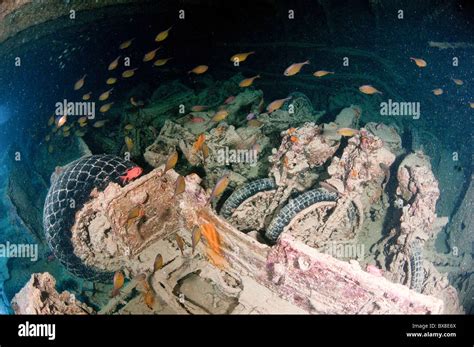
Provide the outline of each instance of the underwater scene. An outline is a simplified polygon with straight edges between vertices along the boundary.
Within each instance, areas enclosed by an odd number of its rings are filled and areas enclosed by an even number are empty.
[[[440,1],[323,0],[305,1],[129,0],[8,0],[0,2],[0,314],[474,314],[474,187],[472,177],[474,97],[474,3],[468,0]]]

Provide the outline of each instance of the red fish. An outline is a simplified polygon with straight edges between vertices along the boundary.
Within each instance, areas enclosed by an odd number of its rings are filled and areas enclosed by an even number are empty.
[[[127,170],[124,176],[120,176],[120,180],[121,179],[123,184],[127,183],[138,177],[142,174],[143,170],[141,167],[137,166],[136,166]]]
[[[200,117],[192,117],[190,120],[190,122],[195,123],[202,123],[206,120],[204,118]]]

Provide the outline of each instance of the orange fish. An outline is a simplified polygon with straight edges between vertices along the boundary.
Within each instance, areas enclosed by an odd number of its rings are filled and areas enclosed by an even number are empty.
[[[114,297],[120,294],[120,289],[123,287],[125,279],[123,274],[122,271],[116,271],[113,278],[113,288],[112,292],[111,297]]]
[[[163,174],[164,174],[168,171],[174,168],[178,161],[178,152],[176,151],[174,151],[168,158],[165,166]]]
[[[135,38],[133,38],[131,39],[126,41],[120,44],[119,49],[125,49],[131,46],[131,45]]]
[[[138,166],[134,166],[126,171],[125,175],[119,177],[121,180],[123,184],[127,183],[138,177],[143,173],[143,169],[142,168]]]
[[[196,153],[200,150],[201,150],[203,144],[206,138],[205,139],[205,134],[200,134],[197,138],[193,145],[193,152]]]
[[[156,38],[155,36],[155,41],[158,42],[164,41],[168,36],[169,34],[169,32],[172,28],[172,26],[165,30],[157,34]]]
[[[334,74],[334,72],[327,71],[323,70],[320,70],[315,72],[314,71],[313,76],[318,77],[318,78],[323,77],[329,74]]]
[[[178,176],[178,177],[175,184],[175,190],[173,198],[182,193],[185,191],[185,178],[182,176]]]
[[[140,220],[145,216],[145,212],[143,208],[139,206],[136,206],[129,211],[126,222],[128,228],[136,222]]]
[[[144,295],[144,301],[147,306],[149,309],[153,309],[155,301],[155,297],[152,290],[147,290],[145,294]]]
[[[235,63],[236,62],[240,62],[238,63],[245,61],[248,57],[256,52],[252,51],[251,52],[241,53],[236,54],[231,57],[230,60],[230,61]]]
[[[115,60],[110,63],[108,67],[108,70],[111,71],[117,68],[121,56],[118,56]]]
[[[67,117],[68,116],[64,115],[57,119],[56,125],[58,129],[59,128],[63,126],[67,121]]]
[[[217,122],[223,121],[229,114],[230,113],[226,110],[224,109],[220,109],[212,118],[212,121]]]
[[[161,254],[157,254],[157,255],[154,262],[154,272],[158,271],[159,270],[163,267],[164,261],[163,263],[163,258]]]
[[[188,74],[193,73],[198,75],[201,74],[205,73],[208,69],[208,66],[206,65],[200,65],[196,67],[189,71],[188,70]]]
[[[156,60],[153,65],[156,66],[161,66],[165,65],[168,61],[172,59],[171,57],[169,58],[165,58]]]
[[[432,90],[433,94],[437,96],[442,95],[443,93],[443,89],[439,88]]]
[[[223,268],[225,264],[225,260],[222,254],[221,239],[213,223],[207,223],[202,225],[201,226],[201,231],[203,235],[207,242],[207,254],[211,262],[216,266],[220,268]]]
[[[201,150],[202,150],[203,158],[204,162],[209,156],[209,149],[206,143],[203,143]]]
[[[176,240],[178,247],[180,250],[182,255],[184,255],[184,241],[177,233],[176,235]]]
[[[293,127],[291,128],[289,128],[287,132],[289,135],[293,134],[297,129]]]
[[[281,108],[285,102],[291,99],[291,97],[289,97],[282,99],[278,99],[270,103],[267,107],[267,112],[270,113],[271,113]]]
[[[291,142],[296,143],[298,142],[298,138],[295,136],[291,136],[290,139]]]
[[[85,82],[85,77],[86,79],[87,74],[86,74],[74,84],[74,90],[78,90],[82,88]]]
[[[239,83],[239,86],[243,88],[251,86],[253,84],[254,80],[261,77],[260,75],[256,75],[256,76],[248,78],[247,78],[243,80]]]
[[[424,60],[420,58],[416,58],[410,57],[410,60],[414,61],[417,66],[421,68],[423,68],[427,66],[427,62]]]
[[[310,63],[308,59],[307,61],[300,63],[295,63],[291,65],[284,71],[284,75],[287,76],[292,76],[300,72],[301,68],[305,65]]]
[[[363,92],[362,93],[370,95],[378,93],[381,94],[383,93],[381,92],[372,86],[370,85],[363,85],[359,87],[359,91]]]
[[[161,47],[156,48],[156,49],[149,52],[144,55],[143,62],[147,62],[153,60],[155,58],[156,54],[156,53]]]
[[[289,160],[287,156],[285,155],[283,159],[283,163],[286,169],[287,167],[288,169],[289,164]]]
[[[196,105],[191,108],[191,111],[196,112],[200,112],[205,110],[209,107],[207,106],[200,105]]]
[[[214,198],[215,198],[221,195],[226,189],[230,182],[229,175],[230,174],[226,173],[218,180],[212,192],[208,201],[209,204]]]

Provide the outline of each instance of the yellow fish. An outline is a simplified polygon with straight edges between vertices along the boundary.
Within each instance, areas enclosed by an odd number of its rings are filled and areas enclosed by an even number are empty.
[[[130,69],[123,72],[122,75],[123,78],[129,78],[133,76],[134,76],[135,72],[138,68],[133,68],[135,69]]]
[[[329,74],[334,74],[334,72],[327,71],[323,70],[320,70],[315,72],[314,71],[313,76],[318,77],[318,78],[323,77]]]
[[[209,149],[206,143],[203,143],[202,148],[203,160],[206,160],[209,156]]]
[[[300,63],[295,63],[291,65],[284,71],[284,75],[287,76],[292,76],[300,72],[301,68],[305,65],[310,63],[308,59],[307,61]]]
[[[125,49],[131,46],[131,45],[135,38],[133,38],[131,39],[126,41],[120,44],[119,49]]]
[[[285,102],[291,99],[291,97],[289,97],[282,99],[278,99],[270,103],[267,107],[267,112],[270,113],[274,112],[276,110],[280,109]]]
[[[108,120],[100,120],[102,121],[98,121],[93,124],[93,127],[98,128],[100,128],[104,126],[107,121]]]
[[[134,144],[133,140],[130,137],[126,136],[124,137],[126,138],[124,138],[128,153],[129,152],[131,152],[133,150]]]
[[[155,256],[154,267],[154,272],[158,271],[159,270],[163,267],[164,261],[163,263],[163,258],[161,254],[157,254],[156,258]]]
[[[103,92],[99,97],[100,102],[101,101],[104,101],[108,99],[110,95],[114,88],[112,88],[107,91]]]
[[[256,52],[252,51],[251,52],[241,53],[236,54],[231,57],[230,60],[232,62],[244,62],[248,57]]]
[[[107,79],[106,82],[107,85],[112,85],[116,83],[117,82],[117,78],[111,77]]]
[[[111,296],[112,297],[114,297],[120,294],[120,289],[123,287],[125,280],[123,273],[120,271],[116,271],[113,278],[113,290]]]
[[[359,87],[359,91],[365,94],[372,95],[377,93],[382,94],[382,92],[381,92],[372,86],[370,85],[363,85]]]
[[[54,115],[50,117],[48,121],[48,126],[52,126],[54,123]]]
[[[134,128],[134,126],[132,124],[128,124],[123,128],[128,131],[135,129]]]
[[[433,94],[437,96],[442,95],[443,93],[443,89],[439,88],[435,88],[437,89],[432,90]]]
[[[83,122],[79,124],[81,126],[79,127],[83,127],[87,125],[87,122]]]
[[[351,137],[359,133],[359,131],[355,129],[347,128],[339,128],[337,131],[338,134],[345,137]]]
[[[169,34],[169,32],[172,28],[172,26],[166,30],[159,33],[157,35],[155,38],[155,41],[158,42],[164,41],[168,36]]]
[[[215,198],[221,195],[226,189],[230,182],[229,175],[230,174],[226,173],[218,180],[214,188],[208,201],[209,204],[214,198]]]
[[[410,57],[410,60],[414,61],[417,66],[421,68],[423,68],[427,66],[427,62],[424,60],[420,58],[416,58]]]
[[[86,79],[87,74],[86,74],[74,84],[74,90],[78,90],[82,88],[85,82],[85,77]]]
[[[184,192],[186,187],[185,180],[186,179],[182,176],[178,176],[178,177],[175,183],[175,188],[174,197]]]
[[[78,120],[79,125],[81,123],[87,122],[87,118],[86,116],[82,116],[84,117],[80,117]]]
[[[180,250],[182,255],[184,255],[184,241],[177,233],[176,235],[176,241],[178,246]]]
[[[259,127],[263,125],[263,122],[260,121],[256,119],[252,119],[250,120],[249,120],[247,124],[249,125],[247,126],[254,127]]]
[[[474,102],[469,102],[470,107],[473,108],[474,108]]]
[[[147,290],[144,295],[144,301],[148,308],[151,310],[153,309],[155,301],[155,297],[152,290]]]
[[[459,86],[464,84],[464,83],[463,81],[459,79],[451,78],[453,82],[457,85],[459,85]]]
[[[88,93],[83,95],[82,98],[84,101],[90,100],[92,92],[90,92]]]
[[[225,119],[229,114],[227,110],[223,109],[221,110],[220,110],[213,116],[212,121],[217,122],[219,122]]]
[[[260,75],[256,75],[256,76],[248,78],[247,78],[243,80],[239,83],[239,86],[242,87],[242,88],[251,86],[253,84],[254,80],[261,77]]]
[[[111,71],[117,68],[121,56],[118,56],[115,60],[110,63],[108,67],[108,70]]]
[[[65,115],[63,116],[62,116],[57,120],[56,124],[57,128],[59,128],[63,126],[67,121],[67,116]]]
[[[201,238],[201,228],[195,228],[192,234],[192,254],[194,254],[195,249]]]
[[[172,169],[175,167],[178,161],[178,152],[176,151],[174,151],[168,158],[165,166],[163,174]]]
[[[156,52],[162,47],[158,47],[158,48],[149,52],[144,55],[143,62],[147,62],[153,60],[155,58],[156,54]]]
[[[113,102],[109,103],[108,103],[101,106],[99,110],[102,113],[107,113],[105,112],[109,111],[113,104]]]
[[[153,65],[156,66],[161,66],[165,65],[168,61],[172,59],[171,57],[169,58],[165,58],[156,60]]]
[[[208,69],[208,66],[206,65],[200,65],[196,67],[189,71],[188,70],[188,74],[193,73],[198,75],[201,74],[205,73]]]
[[[205,139],[205,134],[200,134],[197,138],[193,145],[193,149],[194,153],[196,153],[201,149],[204,142],[206,138]]]

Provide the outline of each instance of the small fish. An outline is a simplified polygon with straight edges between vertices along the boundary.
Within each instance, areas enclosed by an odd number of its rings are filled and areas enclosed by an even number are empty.
[[[297,143],[298,142],[298,138],[295,136],[290,136],[290,141],[293,143]]]
[[[252,119],[250,120],[249,120],[247,124],[249,125],[247,126],[254,127],[259,127],[263,125],[263,122],[260,121],[256,119]]]
[[[427,66],[427,62],[424,60],[420,58],[416,58],[410,57],[410,60],[414,61],[417,66],[421,68],[423,68]]]
[[[134,128],[134,126],[132,124],[128,124],[123,128],[128,131],[135,129]]]
[[[84,101],[90,100],[92,93],[93,92],[89,92],[89,93],[83,95],[82,98]]]
[[[86,122],[87,122],[88,118],[85,116],[83,116],[79,118],[78,121],[79,124]]]
[[[121,56],[118,56],[115,60],[110,63],[108,67],[108,70],[111,71],[117,68]]]
[[[197,138],[193,145],[193,149],[194,153],[196,153],[200,150],[201,150],[203,144],[206,138],[205,139],[205,134],[200,134]]]
[[[474,102],[469,102],[470,108],[474,108]]]
[[[54,115],[50,117],[48,121],[48,126],[52,126],[54,124],[55,120]]]
[[[144,295],[144,301],[148,308],[152,310],[154,306],[155,301],[155,297],[152,290],[147,290],[145,294]]]
[[[214,198],[215,198],[219,196],[225,191],[228,186],[230,182],[229,175],[230,174],[226,173],[218,180],[212,192],[208,201],[209,204]]]
[[[310,63],[308,59],[307,61],[300,63],[295,63],[289,66],[284,72],[284,76],[292,76],[300,72],[301,68],[305,65]]]
[[[267,107],[267,112],[270,113],[271,113],[281,108],[285,102],[291,99],[291,97],[289,97],[282,99],[278,99],[270,103]]]
[[[133,141],[130,137],[126,136],[125,136],[124,140],[127,148],[127,150],[129,153],[133,150],[134,146],[134,142]]]
[[[138,177],[143,173],[143,169],[142,168],[138,166],[134,166],[134,167],[128,169],[123,176],[119,176],[119,177],[123,184],[127,183]]]
[[[135,97],[131,97],[130,99],[130,103],[134,106],[136,107],[140,107],[144,106],[144,102],[142,101],[137,101],[133,98]]]
[[[56,127],[59,128],[63,126],[67,121],[67,117],[68,116],[64,115],[60,117],[56,120]]]
[[[123,286],[125,281],[124,275],[123,275],[122,271],[116,271],[113,278],[113,288],[111,296],[112,298],[120,294],[120,290]]]
[[[108,103],[101,106],[99,110],[101,113],[105,113],[108,112],[114,103],[112,102],[110,103]]]
[[[255,118],[256,117],[255,113],[251,112],[252,113],[249,113],[246,117],[247,120],[251,120]]]
[[[207,106],[200,105],[196,105],[192,107],[191,106],[191,111],[196,112],[200,112],[205,110],[209,107]]]
[[[74,134],[78,137],[82,137],[86,134],[85,133],[84,131],[76,130]]]
[[[102,101],[104,101],[108,99],[110,95],[114,88],[112,88],[104,92],[99,96],[99,100]]]
[[[321,187],[330,192],[336,193],[339,194],[339,191],[335,187],[330,184],[326,182],[321,182],[319,183],[320,187]]]
[[[192,117],[190,120],[191,123],[202,123],[206,120],[204,118],[200,117]]]
[[[133,68],[135,69],[130,69],[123,72],[122,75],[123,78],[129,78],[133,76],[134,76],[135,72],[138,68]]]
[[[153,271],[155,272],[163,268],[164,263],[163,258],[161,254],[157,254],[157,257],[156,255],[154,263],[154,267]]]
[[[117,78],[111,77],[107,79],[106,82],[107,85],[112,85],[116,83],[117,82]]]
[[[195,250],[195,249],[201,238],[201,228],[195,228],[192,234],[192,254],[194,254]]]
[[[374,87],[370,85],[363,85],[359,87],[359,91],[365,94],[371,95],[377,93],[382,94],[382,92],[381,92]]]
[[[74,90],[78,90],[82,88],[85,82],[85,77],[86,79],[87,74],[86,74],[74,84]]]
[[[178,246],[180,250],[182,255],[184,255],[184,241],[177,233],[176,235],[176,241]]]
[[[169,32],[172,28],[172,26],[165,30],[157,34],[156,38],[155,36],[155,41],[158,42],[164,41],[168,36],[169,34]]]
[[[126,222],[128,228],[136,222],[140,220],[145,216],[145,212],[143,208],[139,206],[136,206],[129,211]]]
[[[131,39],[126,41],[120,44],[119,49],[121,49],[122,50],[127,48],[130,47],[135,38],[133,38]]]
[[[163,173],[164,174],[175,167],[178,161],[178,153],[179,152],[175,151],[168,157]]]
[[[460,86],[464,84],[464,83],[463,81],[459,79],[451,78],[452,80],[455,84]]]
[[[156,66],[161,66],[165,65],[168,61],[172,59],[171,57],[169,58],[165,58],[156,60],[153,65]]]
[[[259,74],[253,77],[247,78],[243,80],[239,83],[239,86],[243,88],[248,87],[252,85],[255,79],[262,77]]]
[[[162,47],[159,47],[145,54],[143,58],[143,62],[147,62],[153,60],[155,58],[156,54],[156,52]]]
[[[333,72],[322,70],[320,70],[315,72],[314,71],[313,76],[318,77],[318,78],[323,77],[330,74],[336,74]]]
[[[209,149],[206,143],[203,143],[202,147],[201,151],[202,149],[203,158],[204,162],[209,156]]]
[[[224,102],[225,105],[227,105],[231,103],[235,100],[235,96],[229,96]]]
[[[87,124],[87,122],[78,123],[80,124],[80,127],[85,127]]]
[[[442,90],[444,89],[439,88],[435,88],[437,89],[432,90],[432,93],[437,96],[442,95],[444,91]]]
[[[67,137],[70,136],[70,132],[68,131],[64,132],[63,133],[63,137]]]
[[[236,62],[241,63],[239,62],[244,62],[249,56],[255,53],[255,51],[250,51],[252,52],[238,53],[234,55],[230,58],[230,61],[235,63]]]
[[[108,120],[99,120],[101,121],[96,121],[93,125],[94,128],[100,128],[104,126]]]
[[[178,176],[178,177],[175,183],[175,190],[173,198],[184,192],[186,187],[185,180],[186,179],[182,176]]]
[[[219,122],[225,119],[229,114],[227,110],[223,109],[221,110],[220,110],[212,117],[212,121],[217,122]]]
[[[49,142],[51,138],[52,137],[48,134],[47,136],[46,134],[45,141],[48,142]]]
[[[283,158],[283,164],[285,168],[288,168],[289,166],[289,160],[287,155],[286,154]]]
[[[359,133],[359,131],[355,129],[349,128],[339,128],[337,131],[338,134],[345,137],[351,137]]]
[[[189,71],[188,70],[188,74],[193,73],[198,75],[201,74],[205,73],[208,69],[208,66],[206,65],[200,65],[196,67]]]
[[[202,235],[206,239],[207,243],[207,254],[214,265],[220,268],[224,267],[225,263],[225,259],[222,255],[221,240],[220,236],[215,227],[213,223],[206,223],[201,226]]]
[[[49,145],[48,148],[48,153],[53,153],[54,149],[52,145]]]

